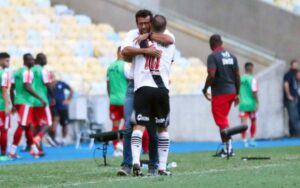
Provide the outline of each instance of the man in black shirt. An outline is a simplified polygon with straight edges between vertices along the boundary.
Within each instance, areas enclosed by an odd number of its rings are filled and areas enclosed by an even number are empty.
[[[217,125],[221,131],[229,127],[228,115],[231,107],[234,102],[236,106],[239,102],[240,75],[238,64],[236,57],[224,49],[222,45],[222,40],[220,35],[216,34],[210,37],[210,46],[213,52],[208,56],[207,62],[208,74],[203,92],[204,96],[209,100],[211,100],[213,117]],[[232,157],[233,153],[231,142],[231,138],[220,134],[222,141],[224,144],[224,149],[217,155],[221,157],[226,157],[228,153]],[[210,86],[212,93],[212,98],[210,99],[208,95],[207,91]]]
[[[299,119],[299,115],[297,107],[298,102],[297,92],[298,86],[296,78],[296,74],[298,69],[298,61],[296,60],[292,60],[290,64],[290,70],[285,74],[284,79],[284,99],[285,105],[287,108],[288,113],[289,117],[289,131],[291,136],[297,136],[300,132]]]

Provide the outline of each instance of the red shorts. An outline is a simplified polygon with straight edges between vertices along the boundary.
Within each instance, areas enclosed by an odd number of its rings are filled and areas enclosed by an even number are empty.
[[[32,124],[32,122],[33,108],[31,106],[23,104],[17,104],[19,105],[15,105],[18,115],[18,124],[22,126],[27,126],[31,124]]]
[[[124,106],[122,105],[110,105],[110,119],[114,121],[118,121],[124,118]]]
[[[232,104],[234,102],[236,94],[224,94],[226,95],[212,96],[212,111],[215,122],[219,127],[221,130],[229,127],[228,115]]]
[[[6,129],[6,130],[10,128],[10,116],[6,116],[5,111],[1,111],[0,114],[0,129],[2,128]]]
[[[239,114],[240,118],[248,118],[248,117],[252,120],[256,120],[256,111],[250,111],[248,112],[240,112],[240,116]]]
[[[47,107],[33,107],[33,123],[34,127],[36,127],[40,125],[40,126],[42,125],[46,125],[51,126],[52,124],[52,118],[51,111],[49,106],[45,106]]]

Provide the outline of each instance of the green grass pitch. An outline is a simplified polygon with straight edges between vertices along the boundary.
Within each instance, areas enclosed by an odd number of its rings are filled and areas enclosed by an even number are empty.
[[[237,151],[236,156],[227,161],[227,159],[213,158],[212,156],[213,152],[203,152],[191,153],[171,154],[168,161],[176,161],[179,167],[172,169],[173,177],[119,177],[115,175],[119,167],[121,158],[109,159],[110,167],[100,167],[96,165],[92,159],[88,160],[68,161],[29,164],[7,165],[0,165],[0,188],[13,187],[13,188],[20,187],[84,187],[91,188],[95,187],[111,188],[116,187],[129,188],[148,187],[157,188],[161,187],[166,188],[186,188],[191,187],[200,188],[198,187],[209,188],[217,187],[224,188],[248,188],[300,188],[300,147],[285,147],[281,148],[261,149],[245,149]],[[242,161],[241,156],[270,156],[271,160]]]

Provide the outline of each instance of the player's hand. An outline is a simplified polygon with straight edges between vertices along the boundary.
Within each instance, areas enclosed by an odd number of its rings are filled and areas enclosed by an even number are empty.
[[[65,105],[69,105],[70,104],[70,100],[66,99],[68,100],[64,100],[63,103]]]
[[[7,116],[11,115],[11,110],[9,109],[5,109],[5,115]]]
[[[134,41],[136,44],[140,44],[141,42],[141,41],[145,40],[149,37],[149,33],[144,33],[146,34],[142,34],[135,38]]]
[[[43,107],[47,106],[47,103],[42,99],[39,101],[41,102]]]
[[[289,95],[287,96],[288,98],[288,100],[293,101],[295,100],[293,96]]]
[[[11,112],[13,113],[13,114],[17,112],[17,110],[15,106],[13,104]]]
[[[56,104],[56,100],[52,98],[50,104],[52,106],[54,106]]]
[[[163,52],[154,48],[145,48],[144,51],[145,55],[146,55],[154,57],[159,57],[157,58],[161,57],[162,53]]]
[[[240,99],[239,95],[236,95],[235,99],[234,100],[234,106],[235,106],[239,105],[240,101]]]
[[[203,89],[202,91],[205,97],[208,101],[211,101],[211,97],[209,93],[208,94],[207,90]]]

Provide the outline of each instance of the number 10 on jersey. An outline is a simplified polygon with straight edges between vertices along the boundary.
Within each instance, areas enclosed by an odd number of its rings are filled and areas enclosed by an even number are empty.
[[[160,58],[148,56],[146,57],[145,70],[151,69],[149,70],[159,70],[160,62]]]

